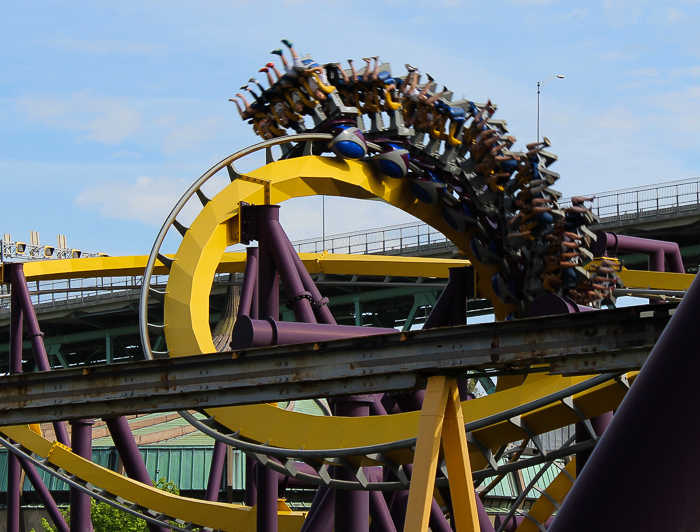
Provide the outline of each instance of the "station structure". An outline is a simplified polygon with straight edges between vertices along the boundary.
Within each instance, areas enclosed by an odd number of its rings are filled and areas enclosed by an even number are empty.
[[[695,463],[665,460],[671,449],[689,448],[696,440],[691,402],[697,364],[699,287],[694,282],[699,256],[700,180],[694,179],[565,200],[552,187],[560,176],[549,167],[558,159],[540,139],[519,152],[492,102],[451,101],[451,93],[419,82],[414,69],[404,78],[392,77],[386,64],[358,73],[308,61],[295,74],[274,79],[240,110],[263,141],[222,159],[193,183],[167,217],[148,256],[120,257],[82,253],[65,245],[41,246],[37,234],[26,244],[5,236],[2,246],[0,421],[7,531],[18,532],[28,505],[41,505],[58,531],[90,531],[90,498],[144,519],[151,530],[217,530],[237,532],[412,532],[634,530],[683,530],[695,526]],[[310,194],[381,200],[417,217],[418,223],[292,243],[278,221],[281,202]],[[241,174],[239,160],[263,151],[267,164],[252,172]],[[181,484],[179,496],[152,486],[160,477]],[[187,204],[199,204],[200,212],[188,227],[181,220]],[[620,296],[643,298],[644,306],[616,308]],[[166,238],[182,239],[174,256],[160,251]],[[494,323],[471,323],[473,316],[494,313]],[[218,190],[213,176],[224,174],[230,182]],[[246,252],[228,252],[235,244],[246,244]],[[60,510],[69,504],[69,524]]]

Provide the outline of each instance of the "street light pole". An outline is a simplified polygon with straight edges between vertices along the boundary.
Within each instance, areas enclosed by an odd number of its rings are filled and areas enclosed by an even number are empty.
[[[543,82],[538,81],[537,84],[537,142],[541,141],[540,140],[540,96],[541,90],[547,82],[555,78],[559,79],[563,79],[566,77],[563,75],[553,75],[546,78]]]

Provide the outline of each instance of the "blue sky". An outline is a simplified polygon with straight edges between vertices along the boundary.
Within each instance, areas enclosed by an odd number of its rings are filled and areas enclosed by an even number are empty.
[[[541,133],[549,137],[560,159],[553,168],[563,176],[557,187],[566,195],[596,192],[697,176],[700,118],[700,2],[605,1],[588,3],[544,0],[399,2],[395,1],[181,2],[2,2],[0,25],[0,178],[3,194],[0,231],[27,242],[30,229],[39,231],[45,244],[55,243],[56,233],[67,234],[69,246],[115,254],[147,254],[165,216],[190,183],[216,162],[257,140],[227,100],[266,62],[283,37],[294,41],[300,53],[311,53],[320,63],[379,54],[400,75],[409,61],[461,96],[480,102],[491,99],[521,146],[536,138],[536,83],[556,73],[567,77],[549,82],[541,93]],[[411,221],[406,215],[375,202],[327,201],[327,234]],[[321,234],[321,199],[313,198],[283,204],[282,220],[292,240]]]

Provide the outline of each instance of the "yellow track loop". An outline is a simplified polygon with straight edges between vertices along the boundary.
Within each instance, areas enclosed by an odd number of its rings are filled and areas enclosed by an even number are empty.
[[[187,522],[191,521],[201,526],[233,532],[250,532],[256,529],[256,508],[198,500],[174,495],[140,483],[91,462],[74,454],[65,446],[48,441],[33,431],[27,426],[1,427],[0,432],[20,443],[26,448],[44,458],[48,458],[50,463],[112,494],[120,496],[143,507],[181,519]],[[305,518],[305,513],[288,511],[279,511],[279,532],[298,532]]]
[[[382,444],[416,437],[420,412],[355,418],[339,417],[320,417],[285,411],[269,405],[253,405],[240,407],[207,409],[207,413],[214,416],[217,421],[232,431],[238,431],[248,441],[259,443],[270,442],[269,446],[292,449],[319,450],[350,448]],[[586,380],[592,377],[571,377],[550,376],[487,396],[463,402],[462,406],[465,423],[476,421],[552,394]],[[616,409],[625,395],[626,389],[615,381],[610,381],[574,396],[574,402],[583,413],[591,417]],[[543,433],[580,421],[576,414],[560,401],[521,416],[522,421],[539,435]],[[504,444],[523,439],[524,434],[521,429],[508,422],[503,422],[474,431],[473,435],[487,447],[492,449]],[[412,463],[413,452],[407,449],[386,453],[391,459],[401,464]],[[488,466],[485,459],[477,449],[470,445],[470,460],[475,470]],[[364,457],[357,457],[351,460],[358,466],[381,465]]]
[[[179,356],[215,352],[209,325],[209,295],[215,273],[226,248],[238,242],[238,216],[240,202],[264,204],[263,186],[237,179],[206,204],[187,232],[177,252],[170,274],[165,302],[165,333],[171,356]],[[362,199],[379,198],[427,223],[444,234],[469,256],[469,235],[453,231],[442,219],[440,208],[419,202],[410,190],[407,180],[397,179],[382,179],[375,174],[370,164],[327,157],[308,156],[271,163],[249,174],[253,178],[271,181],[271,203],[276,204],[295,197],[326,195]],[[499,303],[491,286],[491,277],[496,269],[473,262],[480,277],[477,288],[481,296],[492,300],[496,306],[497,316],[501,320],[513,308]]]
[[[215,274],[227,247],[238,242],[238,215],[240,202],[264,204],[263,187],[237,179],[206,204],[185,235],[176,255],[170,274],[165,302],[165,331],[170,357],[215,352],[209,324],[209,295]],[[251,173],[250,177],[271,182],[271,203],[275,204],[292,198],[319,194],[362,199],[379,198],[411,214],[442,232],[469,256],[470,235],[454,232],[443,221],[439,207],[418,202],[405,180],[379,179],[370,164],[327,157],[308,156],[269,164]],[[283,411],[269,405],[254,405],[243,407],[210,409],[208,413],[250,442],[270,442],[271,446],[296,449],[332,449],[365,446],[416,437],[418,413],[359,418],[325,418]],[[585,378],[546,377],[532,383],[463,404],[465,420],[475,420],[512,408],[566,387]],[[616,407],[624,395],[624,389],[614,382],[579,395],[580,408],[589,415],[601,414]],[[540,433],[577,421],[574,413],[559,403],[526,416],[528,425]],[[508,422],[481,430],[478,438],[489,447],[521,439],[522,431]],[[477,287],[481,296],[493,300],[499,319],[512,309],[499,303],[492,290],[490,280],[495,269],[474,261],[480,278]],[[411,462],[412,452],[395,452],[393,459],[401,463]],[[472,452],[475,467],[485,467],[483,456]],[[366,459],[358,456],[357,461],[365,465]]]
[[[576,479],[576,460],[574,457],[565,468],[566,472],[562,471],[558,474],[544,491],[558,504],[561,505],[573,486],[572,478]],[[553,503],[546,495],[542,494],[527,513],[541,523],[545,523],[547,519],[549,519],[556,509]],[[531,520],[526,518],[515,531],[518,532],[539,532],[540,528]]]

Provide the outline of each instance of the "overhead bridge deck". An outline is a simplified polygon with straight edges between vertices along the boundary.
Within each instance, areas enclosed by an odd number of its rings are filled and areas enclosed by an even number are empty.
[[[639,369],[662,333],[677,305],[671,303],[653,306],[634,307],[495,323],[462,326],[291,346],[283,346],[128,363],[0,377],[0,426],[46,422],[58,419],[100,418],[113,416],[272,402],[276,401],[397,391],[423,387],[428,376],[440,374],[458,377],[468,375],[499,375],[534,369],[557,374],[588,374],[618,372]]]

